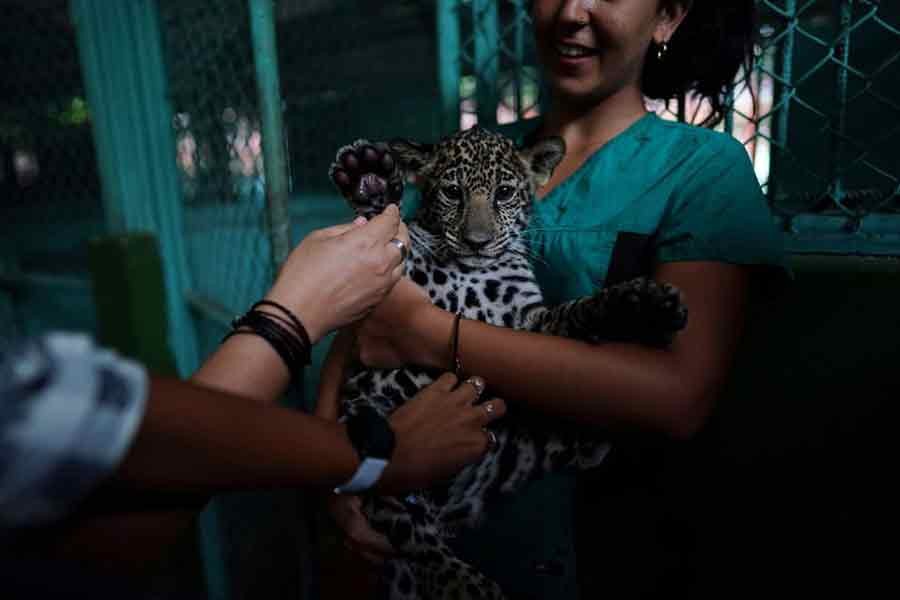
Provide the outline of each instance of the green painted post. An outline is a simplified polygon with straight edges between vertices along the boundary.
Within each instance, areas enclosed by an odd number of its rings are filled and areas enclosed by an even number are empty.
[[[152,0],[132,0],[128,2],[110,2],[106,0],[72,0],[71,10],[76,29],[84,81],[92,118],[108,233],[150,231],[158,237],[163,260],[169,339],[180,374],[187,375],[197,368],[198,360],[195,329],[185,299],[186,291],[190,289],[183,234],[181,193],[175,157],[175,144],[156,2]]]
[[[169,375],[177,375],[168,341],[168,321],[165,305],[165,286],[163,280],[163,268],[156,237],[149,232],[98,237],[89,242],[89,261],[100,342],[126,355],[139,358],[144,365],[154,373]]]
[[[440,134],[448,134],[459,129],[460,120],[461,42],[460,44],[459,0],[437,0],[436,13],[437,51],[437,63],[438,83],[440,98]]]
[[[498,123],[496,118],[498,103],[500,33],[499,28],[498,3],[494,0],[472,0],[472,9],[474,28],[474,57],[477,86],[476,88],[478,123],[481,127],[492,128]]]
[[[844,139],[846,131],[847,99],[850,41],[853,6],[852,0],[842,0],[840,7],[839,34],[835,48],[838,69],[836,81],[837,113],[834,118],[836,122],[832,127],[832,151],[830,165],[830,174],[832,185],[832,193],[835,203],[840,206],[849,216],[852,212],[845,208],[843,204],[845,193],[843,181]]]
[[[273,0],[249,0],[250,21],[257,86],[262,119],[262,139],[265,170],[267,204],[272,252],[273,273],[276,273],[288,255],[290,249],[288,203],[288,177],[282,118],[282,102],[280,89]]]
[[[515,5],[515,9],[513,37],[513,45],[515,57],[515,61],[513,79],[513,109],[517,121],[524,118],[525,107],[523,103],[523,88],[522,84],[525,59],[525,20],[527,13],[527,9],[523,4],[522,0],[516,0]]]
[[[788,18],[788,26],[790,30],[785,36],[780,49],[780,78],[784,82],[780,84],[779,105],[779,111],[775,126],[770,163],[770,171],[768,191],[769,202],[773,202],[778,196],[779,179],[778,174],[780,167],[778,153],[773,150],[777,148],[783,152],[787,146],[790,118],[791,100],[794,94],[793,81],[793,69],[794,49],[796,38],[796,28],[798,24],[797,0],[786,0],[784,11]],[[789,220],[785,223],[790,227]]]
[[[92,120],[108,231],[112,234],[148,231],[158,236],[163,270],[169,346],[175,356],[178,372],[184,376],[195,371],[199,363],[195,329],[186,300],[190,285],[185,249],[181,191],[176,163],[172,110],[169,102],[157,3],[153,0],[131,0],[127,2],[111,2],[107,0],[72,0],[71,11],[76,28],[84,81]],[[207,525],[203,530],[203,549],[208,591],[211,598],[226,598],[228,590],[217,529]],[[99,316],[99,322],[109,322],[140,329],[137,335],[151,341],[159,332],[154,330],[162,326],[158,321],[132,318],[139,306],[138,298],[132,295],[127,301],[134,303],[128,310]],[[94,246],[95,285],[112,286],[112,277],[128,263],[111,257],[102,258],[103,246]],[[215,520],[215,515],[207,511],[200,521]],[[154,361],[153,356],[144,356],[143,360]],[[97,308],[108,311],[101,301]]]

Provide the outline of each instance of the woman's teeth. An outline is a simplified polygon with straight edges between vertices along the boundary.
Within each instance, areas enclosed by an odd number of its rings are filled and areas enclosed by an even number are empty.
[[[593,54],[595,50],[586,47],[574,45],[558,44],[557,49],[560,54],[566,57],[570,57],[574,58],[588,56]]]

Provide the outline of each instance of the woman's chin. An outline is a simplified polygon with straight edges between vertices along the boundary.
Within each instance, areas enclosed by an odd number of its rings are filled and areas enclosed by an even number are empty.
[[[593,102],[604,95],[602,91],[604,87],[601,83],[594,81],[588,81],[583,78],[563,77],[558,77],[548,82],[556,98],[563,98],[568,102],[577,104]]]

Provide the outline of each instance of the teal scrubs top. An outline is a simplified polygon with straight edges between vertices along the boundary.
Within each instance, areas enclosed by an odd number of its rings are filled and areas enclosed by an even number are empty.
[[[536,204],[531,227],[531,243],[542,260],[534,263],[547,303],[558,303],[591,293],[605,282],[614,247],[623,234],[634,234],[644,245],[628,249],[643,253],[648,260],[636,260],[649,268],[653,264],[680,261],[716,261],[747,265],[784,266],[783,243],[756,178],[751,162],[743,145],[727,134],[664,120],[650,112],[589,157],[579,169]],[[628,273],[633,276],[649,273]]]
[[[616,281],[649,274],[654,264],[678,261],[718,261],[735,264],[763,266],[784,272],[783,244],[743,145],[727,134],[667,121],[650,112],[590,156],[579,169],[536,204],[529,236],[540,259],[534,263],[547,303],[554,304],[592,293],[614,273]],[[489,509],[485,525],[451,542],[457,552],[500,583],[511,599],[577,599],[573,526],[575,483],[573,474],[565,472],[535,482],[516,495]],[[514,139],[527,132],[503,131]]]

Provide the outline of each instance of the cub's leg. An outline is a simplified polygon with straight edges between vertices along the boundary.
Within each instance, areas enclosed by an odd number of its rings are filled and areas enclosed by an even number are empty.
[[[662,284],[644,276],[596,291],[593,295],[577,299],[552,308],[530,311],[525,327],[530,330],[594,342],[609,341],[629,341],[654,346],[667,346],[677,332],[685,327],[687,320],[687,309],[677,288],[668,284]]]

